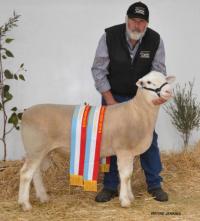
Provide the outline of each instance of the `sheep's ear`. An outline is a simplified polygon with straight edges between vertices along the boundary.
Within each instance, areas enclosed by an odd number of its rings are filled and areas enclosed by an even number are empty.
[[[172,83],[176,80],[176,77],[171,75],[170,76],[166,76],[166,81],[171,84]]]
[[[144,82],[140,79],[136,82],[137,87],[139,88],[143,87]]]

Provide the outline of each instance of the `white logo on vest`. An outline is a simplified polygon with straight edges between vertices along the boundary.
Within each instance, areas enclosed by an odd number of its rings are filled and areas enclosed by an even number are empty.
[[[141,51],[140,54],[140,58],[148,58],[146,59],[150,58],[150,51]]]

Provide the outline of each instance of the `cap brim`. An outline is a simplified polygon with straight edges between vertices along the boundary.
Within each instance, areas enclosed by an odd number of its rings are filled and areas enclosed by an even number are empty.
[[[131,18],[129,19],[134,18],[139,18],[144,20],[148,22],[148,18],[147,20],[146,17],[142,15],[138,14],[128,14],[128,18]]]

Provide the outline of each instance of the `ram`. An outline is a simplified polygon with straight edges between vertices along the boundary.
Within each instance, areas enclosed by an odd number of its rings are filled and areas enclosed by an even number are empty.
[[[129,207],[134,198],[131,188],[131,177],[133,169],[133,161],[135,156],[144,152],[149,148],[152,141],[153,134],[160,105],[156,101],[161,98],[167,100],[172,97],[172,89],[170,84],[175,80],[175,76],[166,76],[158,72],[153,71],[137,81],[138,90],[136,96],[129,101],[108,106],[105,113],[102,136],[100,155],[102,157],[116,155],[117,157],[118,168],[120,177],[120,193],[119,198],[122,207]],[[49,198],[46,192],[42,179],[41,168],[48,158],[48,154],[53,150],[60,147],[64,152],[70,152],[70,146],[71,122],[75,106],[73,105],[45,104],[38,104],[27,109],[22,116],[21,129],[21,133],[24,146],[26,153],[26,160],[20,172],[20,182],[18,203],[22,206],[24,210],[30,210],[32,207],[29,201],[30,183],[33,180],[37,198],[42,202],[46,202]]]

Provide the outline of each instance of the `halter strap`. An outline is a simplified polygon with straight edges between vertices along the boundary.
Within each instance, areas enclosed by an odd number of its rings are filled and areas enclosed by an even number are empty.
[[[147,90],[154,91],[160,98],[160,92],[162,88],[163,87],[169,83],[166,82],[164,83],[158,88],[154,89],[146,87],[141,87]]]

